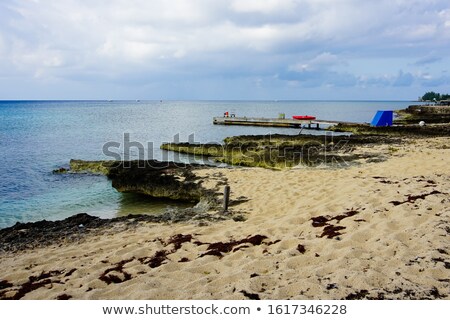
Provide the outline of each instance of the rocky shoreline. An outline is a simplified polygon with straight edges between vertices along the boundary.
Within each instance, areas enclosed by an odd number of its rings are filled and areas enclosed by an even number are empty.
[[[384,161],[369,161],[340,170],[312,167],[294,168],[290,170],[268,170],[259,168],[237,167],[218,168],[205,166],[183,167],[153,163],[152,168],[141,168],[143,163],[123,163],[72,161],[73,169],[59,171],[108,175],[113,183],[124,192],[138,192],[166,196],[160,189],[141,186],[151,180],[163,182],[167,178],[175,189],[187,184],[198,207],[154,216],[132,216],[110,219],[103,219],[81,214],[59,221],[43,221],[32,223],[20,223],[0,231],[0,299],[272,299],[276,300],[335,299],[448,299],[450,281],[448,276],[450,247],[447,240],[449,233],[449,137],[365,137],[365,142],[348,151],[353,153],[382,155]],[[231,210],[224,213],[220,205],[224,184],[231,187]],[[213,198],[211,207],[201,207],[200,202]],[[251,137],[239,137],[241,143],[251,142]]]
[[[428,105],[412,105],[408,107],[408,108],[396,111],[397,115],[394,123],[402,125],[409,124],[417,124],[421,121],[424,121],[425,123],[432,124],[440,123],[441,124],[446,123],[450,123],[450,106]]]
[[[219,187],[227,183],[217,178],[216,184],[211,186],[204,186],[205,177],[196,174],[198,169],[209,168],[205,165],[180,163],[168,161],[164,162],[151,159],[147,160],[117,161],[98,161],[80,160],[72,159],[70,162],[70,168],[61,168],[54,171],[55,174],[96,174],[105,175],[111,182],[113,188],[122,193],[133,193],[143,195],[151,198],[166,199],[185,202],[189,202],[195,204],[197,209],[201,207],[203,211],[214,210],[219,210],[220,206],[219,200],[220,192]]]
[[[17,223],[11,227],[0,229],[0,253],[9,253],[45,247],[53,245],[66,245],[70,243],[79,243],[84,241],[88,236],[112,234],[123,231],[128,231],[148,223],[163,223],[167,224],[185,222],[194,223],[203,226],[210,222],[222,221],[231,219],[237,221],[244,221],[245,217],[240,213],[231,210],[225,213],[217,212],[208,212],[202,209],[199,210],[195,209],[180,209],[168,210],[160,215],[132,215],[108,219],[104,219],[90,215],[85,213],[81,213],[62,220],[52,221],[43,220],[35,222],[23,223]]]
[[[357,163],[361,160],[381,161],[380,155],[375,154],[358,152],[358,148],[372,145],[401,143],[401,139],[397,137],[370,135],[355,135],[351,136],[343,135],[290,135],[275,134],[271,135],[259,135],[230,137],[225,139],[223,144],[208,144],[170,143],[161,145],[161,149],[195,155],[201,155],[219,163],[224,163],[235,166],[256,167],[271,169],[288,169],[299,165],[309,167],[325,166],[332,167],[345,167]]]
[[[162,162],[154,160],[118,161],[90,161],[71,159],[69,168],[54,169],[54,174],[99,174],[107,176],[114,188],[120,192],[141,194],[151,197],[191,202],[196,204],[193,208],[183,209],[169,209],[158,215],[138,215],[109,219],[102,219],[82,213],[60,221],[41,221],[30,223],[18,223],[11,227],[0,230],[0,250],[5,252],[23,250],[58,243],[81,241],[86,235],[103,233],[113,229],[126,229],[141,223],[172,223],[192,221],[201,223],[231,219],[243,222],[246,218],[244,213],[231,210],[224,212],[222,207],[223,187],[228,182],[219,171],[214,177],[202,176],[198,171],[209,167],[205,165],[170,162]],[[450,136],[450,124],[440,124],[430,126],[406,125],[391,127],[372,127],[365,125],[344,126],[338,125],[331,129],[336,131],[355,132],[350,136],[286,135],[235,136],[225,139],[223,144],[193,144],[187,143],[165,144],[160,147],[167,150],[211,157],[216,161],[230,164],[275,169],[289,168],[299,164],[314,166],[326,163],[326,158],[333,159],[333,167],[340,167],[360,161],[371,162],[385,161],[388,156],[379,152],[372,153],[366,151],[377,145],[388,145],[399,146],[411,138],[418,139],[434,136]],[[231,200],[231,207],[247,200],[244,198]],[[390,147],[392,152],[396,147]]]
[[[245,221],[245,213],[233,209],[233,207],[246,199],[231,199],[228,210],[223,211],[222,188],[227,183],[222,174],[218,173],[211,176],[198,174],[198,170],[208,168],[204,165],[178,163],[174,162],[162,162],[154,160],[132,161],[98,161],[70,160],[70,168],[61,168],[54,171],[55,174],[99,174],[107,176],[114,188],[120,192],[141,194],[153,198],[168,199],[194,203],[193,208],[167,208],[162,214],[144,215],[133,215],[108,219],[103,219],[83,213],[58,221],[43,221],[24,223],[17,223],[11,227],[0,229],[0,252],[12,252],[51,245],[82,241],[87,235],[108,233],[131,228],[141,224],[150,223],[172,223],[189,222],[204,225],[210,222],[228,220]]]

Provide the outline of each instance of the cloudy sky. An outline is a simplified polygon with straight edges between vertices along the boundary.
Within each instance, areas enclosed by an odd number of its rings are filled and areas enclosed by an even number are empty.
[[[450,1],[444,0],[152,0],[0,0],[0,99],[361,99],[376,100],[391,99],[402,100],[415,99],[427,91],[450,92]]]

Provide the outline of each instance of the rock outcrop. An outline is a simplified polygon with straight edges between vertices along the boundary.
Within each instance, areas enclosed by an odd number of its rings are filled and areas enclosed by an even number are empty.
[[[178,163],[174,162],[162,162],[155,160],[113,161],[97,161],[71,160],[69,172],[76,173],[104,174],[112,181],[112,186],[120,192],[126,192],[144,194],[156,198],[163,198],[182,201],[195,202],[206,201],[210,203],[215,202],[215,195],[214,191],[205,189],[202,185],[202,180],[193,173],[193,169],[204,167],[202,165]]]
[[[208,191],[201,186],[201,182],[197,176],[192,172],[193,168],[198,166],[182,164],[173,162],[161,162],[154,160],[148,161],[133,161],[116,163],[109,167],[107,176],[112,182],[112,186],[120,192],[130,192],[143,194],[158,198],[165,198],[184,201],[197,202],[208,196]]]
[[[417,124],[409,124],[389,126],[377,127],[366,124],[339,124],[329,128],[328,130],[338,132],[350,132],[361,137],[366,138],[370,136],[384,137],[385,141],[379,141],[385,143],[386,139],[395,138],[409,138],[432,137],[445,137],[450,136],[450,124],[446,123],[437,123],[431,124],[431,122],[426,122],[426,125],[422,126],[418,125],[420,117],[413,121]]]
[[[393,121],[397,124],[417,124],[421,121],[423,121],[427,124],[438,123],[450,123],[450,106],[428,105],[412,105],[405,109],[396,111],[398,117]]]
[[[394,143],[399,139],[374,136],[354,136],[338,135],[334,136],[316,135],[290,135],[274,134],[272,135],[259,135],[237,136],[224,139],[224,144],[209,144],[169,143],[161,145],[161,149],[214,158],[218,162],[239,166],[260,167],[272,169],[284,169],[299,165],[312,166],[326,165],[339,166],[346,166],[356,160],[372,157],[372,155],[361,155],[351,151],[357,146],[368,145],[382,142],[387,143]]]
[[[86,173],[95,174],[108,175],[110,169],[120,165],[120,162],[116,161],[90,161],[71,159],[70,162],[70,172],[75,173]],[[65,173],[64,171],[60,173]]]

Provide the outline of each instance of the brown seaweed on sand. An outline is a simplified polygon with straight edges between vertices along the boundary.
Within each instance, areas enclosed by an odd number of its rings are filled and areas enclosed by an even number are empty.
[[[14,285],[12,284],[6,280],[1,280],[0,283],[0,290],[1,290],[12,287]]]
[[[30,276],[28,281],[20,285],[19,286],[18,290],[10,290],[15,292],[15,294],[9,297],[5,297],[5,294],[9,291],[0,292],[0,299],[13,300],[18,300],[24,297],[28,293],[50,284],[55,283],[62,283],[59,281],[52,281],[51,277],[61,275],[64,271],[56,270],[46,272],[41,272],[41,274],[37,276]],[[2,281],[3,286],[7,288],[12,288],[13,286],[8,282]]]
[[[393,295],[397,299],[418,299],[423,300],[428,299],[440,299],[447,298],[448,295],[441,293],[436,287],[432,287],[431,289],[420,292],[409,289],[405,289],[397,287],[392,290],[386,289],[379,289],[375,292],[372,293],[367,290],[363,289],[349,294],[342,299],[347,300],[378,300],[393,299],[390,297],[388,297]]]
[[[313,227],[321,227],[327,225],[328,223],[329,222],[333,220],[337,221],[337,223],[339,223],[344,219],[355,215],[359,213],[359,209],[355,209],[351,208],[352,209],[347,209],[347,211],[342,214],[334,216],[323,216],[313,217],[311,218]]]
[[[315,227],[320,227],[325,226],[330,219],[328,217],[322,216],[317,216],[319,217],[315,217],[311,218],[312,222],[312,226]]]
[[[350,294],[345,297],[344,300],[359,300],[363,299],[369,294],[368,290],[360,290]]]
[[[132,258],[127,260],[123,260],[116,264],[116,266],[108,269],[104,271],[102,275],[98,278],[101,280],[108,284],[108,285],[112,283],[121,283],[129,280],[133,277],[131,275],[123,270],[124,265],[134,260],[136,258]],[[122,274],[122,278],[117,275],[118,274]]]
[[[173,252],[171,252],[164,250],[160,250],[155,253],[152,257],[146,257],[137,259],[143,264],[147,265],[151,268],[156,268],[162,265],[165,260],[167,260],[167,255]]]
[[[261,300],[258,294],[250,293],[246,292],[248,291],[243,290],[239,291],[246,297],[251,300]]]
[[[346,218],[351,217],[359,213],[359,209],[355,209],[351,208],[342,214],[334,216],[320,216],[311,218],[313,227],[324,227],[322,234],[318,237],[325,237],[325,236],[329,239],[331,239],[342,234],[339,231],[347,228],[343,226],[335,226],[330,224],[329,222],[335,220],[339,224],[342,220]]]
[[[78,271],[76,270],[78,269],[74,268],[72,269],[65,274],[64,276],[67,277],[71,276],[75,271]]]
[[[421,199],[423,200],[424,199],[428,196],[436,194],[442,194],[442,192],[435,190],[434,190],[429,193],[418,195],[412,196],[414,195],[407,195],[407,200],[403,201],[391,201],[389,202],[396,206],[407,203],[415,203],[416,200]]]
[[[168,245],[173,244],[174,246],[174,250],[176,251],[181,248],[182,244],[186,242],[191,242],[193,238],[192,235],[188,235],[178,234],[173,236],[166,242],[163,244]]]
[[[183,243],[191,242],[194,236],[190,235],[177,234],[171,237],[166,241],[162,241],[160,242],[166,246],[173,245],[173,249],[169,251],[167,250],[162,250],[158,251],[151,257],[145,257],[137,259],[142,263],[147,265],[151,268],[156,268],[160,266],[168,259],[167,256],[177,251],[181,248]],[[183,258],[181,262],[185,262],[190,261],[186,258]]]
[[[244,247],[235,248],[243,244],[251,244],[255,246],[261,245],[262,243],[268,237],[261,235],[256,235],[254,236],[250,236],[246,238],[239,240],[235,240],[228,242],[220,242],[209,244],[207,249],[208,251],[199,256],[202,257],[208,255],[214,255],[222,258],[222,253],[228,253],[232,251],[234,252]]]
[[[331,239],[342,234],[338,231],[345,229],[346,227],[341,226],[327,225],[323,230],[322,234],[320,236],[321,238],[326,236],[329,239]]]
[[[305,246],[300,244],[297,246],[297,250],[302,254],[304,254],[306,251],[305,247],[303,247]]]

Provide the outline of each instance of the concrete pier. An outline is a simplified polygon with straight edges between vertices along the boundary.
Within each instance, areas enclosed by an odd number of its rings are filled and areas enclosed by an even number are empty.
[[[303,120],[289,119],[267,118],[243,117],[213,117],[213,124],[222,125],[243,125],[256,126],[279,127],[283,127],[298,128],[305,127],[309,129],[315,129],[319,130],[329,126],[335,125],[339,123],[352,124],[356,123],[338,121],[322,120]]]

